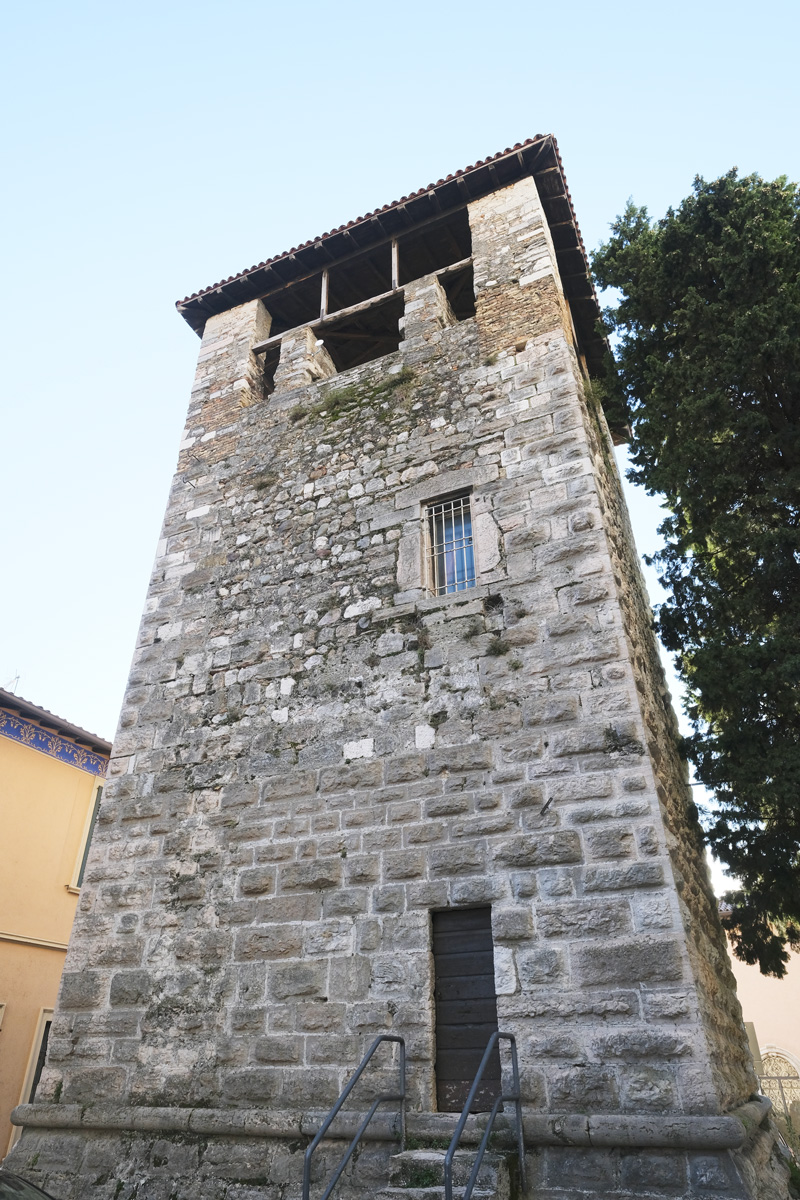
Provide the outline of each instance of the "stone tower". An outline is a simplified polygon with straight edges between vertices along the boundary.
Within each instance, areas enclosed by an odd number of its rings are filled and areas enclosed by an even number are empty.
[[[303,1146],[377,1034],[402,1035],[408,1058],[408,1132],[423,1146],[449,1138],[487,1038],[495,1028],[514,1034],[519,1049],[530,1194],[545,1200],[607,1196],[727,1198],[782,1195],[727,959],[621,493],[607,422],[589,383],[603,361],[594,290],[554,139],[539,136],[199,293],[177,307],[203,338],[189,412],[36,1103],[16,1111],[24,1130],[11,1164],[60,1197],[105,1200],[299,1200]],[[339,1193],[353,1198],[387,1194],[397,1107],[390,1104]],[[382,1048],[347,1108],[362,1112],[369,1088],[395,1086],[399,1061],[390,1044]],[[311,1195],[343,1145],[324,1143]],[[501,1066],[493,1062],[478,1109],[495,1095]]]

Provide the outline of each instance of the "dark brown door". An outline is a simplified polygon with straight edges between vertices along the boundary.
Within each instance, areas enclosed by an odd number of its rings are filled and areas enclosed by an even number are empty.
[[[454,909],[431,914],[435,973],[437,1106],[439,1111],[461,1111],[490,1037],[498,1029],[490,907],[467,909]],[[487,1065],[472,1111],[476,1112],[489,1110],[500,1091],[500,1056],[495,1052]]]

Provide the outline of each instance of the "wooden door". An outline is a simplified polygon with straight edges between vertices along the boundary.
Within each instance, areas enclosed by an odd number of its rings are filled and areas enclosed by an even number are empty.
[[[437,1106],[439,1111],[461,1111],[490,1037],[498,1028],[490,907],[466,909],[454,909],[432,913],[432,929],[435,981]],[[477,1112],[489,1110],[500,1091],[500,1070],[499,1053],[495,1052],[487,1065],[472,1111]]]

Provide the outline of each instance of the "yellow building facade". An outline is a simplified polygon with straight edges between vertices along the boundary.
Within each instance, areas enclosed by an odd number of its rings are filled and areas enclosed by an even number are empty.
[[[9,1115],[16,1105],[33,1099],[47,1044],[50,1023],[79,894],[85,860],[111,749],[109,743],[10,693],[0,690],[0,1158],[10,1149],[20,1132],[10,1125]]]
[[[732,957],[732,966],[761,1089],[772,1101],[783,1130],[796,1150],[800,1152],[800,954],[791,954],[784,979],[762,976],[757,966],[750,966]]]

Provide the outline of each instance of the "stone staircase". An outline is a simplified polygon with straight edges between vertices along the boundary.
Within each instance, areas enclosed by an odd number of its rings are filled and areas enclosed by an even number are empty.
[[[388,1185],[375,1193],[375,1200],[441,1200],[444,1196],[444,1150],[419,1149],[405,1151],[392,1157]],[[511,1200],[511,1183],[507,1161],[503,1156],[486,1151],[473,1194],[474,1200]],[[476,1149],[456,1151],[453,1163],[453,1200],[460,1200],[475,1161]]]

